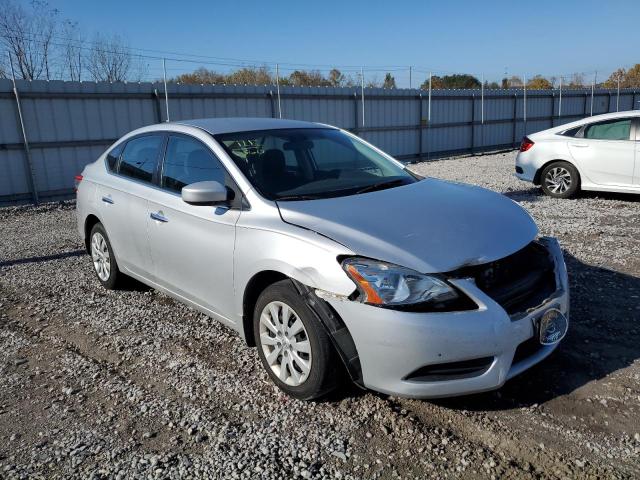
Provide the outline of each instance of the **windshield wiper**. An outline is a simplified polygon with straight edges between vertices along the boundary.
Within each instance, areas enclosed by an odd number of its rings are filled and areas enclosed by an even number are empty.
[[[404,183],[405,179],[398,179],[382,182],[377,183],[361,188],[354,193],[359,194],[379,190],[392,187],[398,184]]]
[[[323,197],[319,195],[314,195],[303,194],[299,195],[286,195],[281,197],[277,197],[274,201],[284,201],[305,200],[311,200],[323,198]]]

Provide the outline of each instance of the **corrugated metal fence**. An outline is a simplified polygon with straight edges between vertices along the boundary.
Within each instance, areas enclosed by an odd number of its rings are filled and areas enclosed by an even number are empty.
[[[634,109],[636,105],[636,91],[596,90],[592,98],[591,90],[562,90],[529,91],[517,90],[486,90],[482,96],[480,90],[433,90],[430,99],[427,91],[403,89],[364,89],[364,114],[360,88],[284,87],[280,89],[282,117],[332,124],[352,131],[400,159],[410,161],[462,153],[515,147],[523,135],[594,114]],[[0,204],[33,201],[35,189],[40,200],[62,198],[72,193],[73,177],[88,163],[94,160],[115,140],[132,129],[167,120],[163,84],[89,83],[54,81],[17,81],[18,103],[10,80],[0,79]],[[191,118],[240,116],[275,117],[279,115],[276,88],[268,86],[180,85],[169,83],[168,90],[170,119],[176,120]],[[21,127],[18,104],[24,121],[24,135]]]

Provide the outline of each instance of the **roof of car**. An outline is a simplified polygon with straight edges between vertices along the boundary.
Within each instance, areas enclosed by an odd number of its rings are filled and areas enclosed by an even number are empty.
[[[329,126],[311,122],[284,119],[266,118],[251,118],[231,117],[229,118],[209,118],[186,120],[181,120],[173,123],[189,126],[197,127],[213,135],[218,134],[237,132],[262,130],[283,129],[318,128],[330,128]]]

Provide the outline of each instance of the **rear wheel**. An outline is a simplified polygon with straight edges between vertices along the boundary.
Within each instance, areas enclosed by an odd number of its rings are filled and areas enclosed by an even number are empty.
[[[264,367],[273,382],[288,395],[303,400],[311,400],[318,399],[337,387],[340,379],[338,358],[327,333],[298,293],[290,280],[283,280],[268,287],[259,297],[255,308],[253,329],[259,356]]]
[[[562,162],[558,161],[550,164],[544,168],[541,174],[541,185],[544,193],[552,197],[559,198],[569,198],[575,195],[579,189],[580,180],[578,171],[574,166],[567,162]]]
[[[115,257],[112,248],[105,230],[101,223],[97,223],[93,227],[90,234],[90,252],[92,259],[95,272],[101,284],[108,289],[115,289],[120,285],[123,276],[119,271]]]

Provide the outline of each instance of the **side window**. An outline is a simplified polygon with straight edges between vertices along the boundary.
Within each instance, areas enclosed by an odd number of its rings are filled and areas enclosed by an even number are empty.
[[[146,135],[146,136],[135,138],[127,142],[125,147],[122,153],[119,165],[119,174],[132,178],[146,182],[152,182],[153,177],[153,173],[156,167],[158,155],[162,142],[162,136],[158,135]]]
[[[225,186],[225,169],[209,148],[197,140],[180,136],[170,136],[163,165],[161,183],[162,187],[179,193],[184,186],[195,182],[215,180]]]
[[[583,126],[578,126],[565,131],[560,135],[571,137],[575,137],[578,133],[582,127]]]
[[[631,118],[627,119],[615,120],[591,124],[585,127],[584,134],[584,138],[592,139],[611,140],[629,140],[630,136]]]
[[[123,149],[125,142],[118,145],[111,150],[107,155],[106,160],[108,169],[113,172],[116,171],[117,163],[119,159]]]

